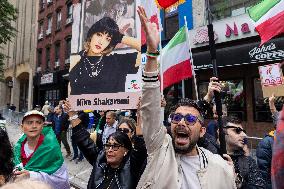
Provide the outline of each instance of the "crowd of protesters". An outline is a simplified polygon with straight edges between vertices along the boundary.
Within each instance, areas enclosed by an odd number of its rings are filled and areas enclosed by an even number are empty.
[[[206,96],[199,102],[188,99],[182,99],[172,107],[169,119],[164,123],[160,116],[161,107],[165,105],[165,101],[160,94],[160,83],[158,77],[158,68],[157,57],[151,55],[148,59],[143,72],[143,87],[142,96],[137,103],[137,110],[103,111],[73,111],[68,101],[63,100],[54,108],[46,102],[42,109],[37,107],[36,110],[28,111],[22,119],[21,128],[24,133],[15,145],[11,145],[7,132],[0,128],[0,185],[3,189],[16,188],[46,188],[65,189],[70,188],[68,173],[61,150],[61,141],[66,149],[66,157],[77,163],[85,159],[92,165],[92,170],[88,184],[88,189],[131,189],[138,188],[167,189],[258,189],[282,188],[281,176],[284,166],[283,151],[283,124],[274,105],[274,95],[269,98],[270,109],[274,119],[275,129],[266,135],[258,145],[256,153],[257,162],[246,152],[247,136],[241,120],[235,117],[227,115],[225,110],[222,117],[227,154],[220,154],[219,126],[216,120],[211,121],[206,125],[204,119],[204,115],[208,108],[216,112],[216,107],[211,104],[214,97],[214,91],[221,92],[221,85],[216,78],[211,78]],[[152,54],[158,54],[159,37],[156,25],[151,24],[146,16],[143,8],[139,7],[138,14],[147,37],[147,51]],[[73,149],[73,157],[67,138],[68,129],[72,130],[71,144]],[[93,128],[93,132],[89,132],[89,128]]]

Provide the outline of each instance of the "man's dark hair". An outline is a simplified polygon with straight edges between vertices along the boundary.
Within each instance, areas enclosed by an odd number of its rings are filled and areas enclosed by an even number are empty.
[[[104,51],[109,50],[113,48],[120,42],[122,38],[122,34],[119,32],[119,28],[117,24],[112,18],[108,17],[104,17],[98,21],[94,24],[92,26],[89,30],[87,34],[86,42],[90,42],[92,37],[95,33],[104,33],[108,34],[111,38],[111,40],[109,46]]]
[[[176,109],[182,106],[185,106],[192,107],[198,110],[198,111],[202,117],[203,120],[203,109],[200,107],[198,102],[194,100],[187,98],[182,98],[184,99],[180,99],[176,105],[172,108],[170,112],[175,112]]]
[[[10,180],[12,177],[13,169],[14,165],[13,160],[13,152],[11,144],[7,133],[4,129],[0,128],[0,175],[3,175],[5,179],[6,182]]]
[[[113,137],[119,144],[124,146],[126,149],[130,150],[132,149],[132,145],[131,141],[128,136],[128,135],[122,132],[117,131],[113,133],[108,137],[107,141],[109,141],[110,137]]]
[[[226,116],[222,118],[223,123],[223,127],[226,127],[228,123],[239,124],[243,123],[242,122],[242,120],[235,116]]]

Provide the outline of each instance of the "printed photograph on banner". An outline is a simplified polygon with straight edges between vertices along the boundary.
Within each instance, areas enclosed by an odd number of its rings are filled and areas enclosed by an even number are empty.
[[[104,1],[91,1],[85,0],[81,8],[85,10],[85,19],[80,19],[81,23],[81,27],[79,31],[82,35],[77,35],[80,39],[72,39],[72,45],[82,46],[77,53],[72,53],[69,74],[69,100],[72,106],[76,110],[83,110],[87,109],[96,110],[123,109],[135,109],[137,101],[141,92],[141,85],[139,68],[141,64],[141,42],[139,34],[134,26],[137,25],[136,5],[135,1],[124,0]],[[78,45],[73,41],[82,41],[82,45]]]
[[[281,68],[281,64],[277,63],[276,64],[272,64],[263,66],[259,66],[259,72],[262,86],[275,86],[282,85],[284,84],[283,79],[283,74]]]
[[[121,33],[127,36],[133,37],[137,37],[136,33],[135,20],[136,11],[135,6],[135,0],[99,0],[86,0],[86,2],[84,8],[84,13],[83,32],[84,38],[86,38],[88,33],[88,31],[92,26],[95,23],[103,17],[109,17],[113,19],[117,24],[119,28],[120,33]],[[121,43],[120,43],[115,47],[118,49],[123,48],[127,48],[127,46]]]

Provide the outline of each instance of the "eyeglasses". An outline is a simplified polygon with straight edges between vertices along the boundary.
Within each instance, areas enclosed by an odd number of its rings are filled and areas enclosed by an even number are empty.
[[[197,116],[190,114],[183,115],[178,113],[177,114],[173,113],[172,115],[171,113],[171,121],[172,123],[177,124],[184,118],[185,123],[188,125],[193,126],[198,120],[200,123],[204,123],[202,122],[204,121]]]
[[[239,127],[233,126],[227,126],[223,128],[233,128],[236,133],[239,134],[242,132],[244,132],[246,135],[246,130],[243,129]]]
[[[126,134],[130,133],[132,131],[130,129],[126,128],[118,128],[117,130]]]
[[[121,147],[123,147],[123,145],[117,144],[108,144],[108,143],[104,145],[104,147],[106,151],[110,150],[110,148],[115,151],[116,151]]]

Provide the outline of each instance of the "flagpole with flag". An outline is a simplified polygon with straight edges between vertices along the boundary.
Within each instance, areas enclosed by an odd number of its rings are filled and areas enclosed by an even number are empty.
[[[162,66],[163,82],[163,86],[162,90],[168,87],[185,79],[192,77],[192,71],[190,63],[189,45],[188,44],[186,31],[187,27],[183,26],[168,43],[162,50],[160,58],[163,60],[161,62]]]
[[[261,38],[261,45],[268,41],[272,38],[280,34],[284,33],[284,0],[264,0],[248,10],[249,15],[254,22],[255,27]]]
[[[199,99],[198,90],[197,92],[197,87],[196,74],[194,68],[194,64],[192,54],[189,37],[189,35],[187,21],[186,16],[184,16],[185,25],[187,29],[186,29],[188,44],[189,44],[190,60],[192,72],[192,76],[194,81],[195,93],[197,101]]]

